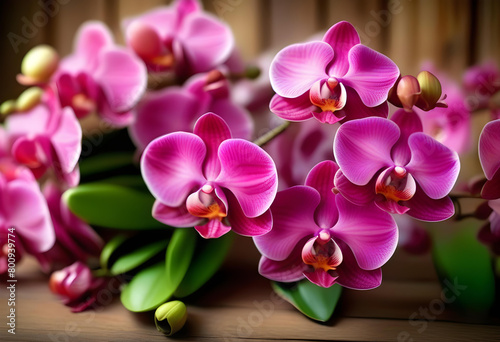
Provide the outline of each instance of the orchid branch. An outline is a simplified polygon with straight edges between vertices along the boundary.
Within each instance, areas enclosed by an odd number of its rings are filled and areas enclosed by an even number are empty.
[[[281,124],[258,138],[254,141],[255,144],[261,147],[263,146],[279,135],[283,132],[289,127],[290,123],[289,121],[286,121]]]

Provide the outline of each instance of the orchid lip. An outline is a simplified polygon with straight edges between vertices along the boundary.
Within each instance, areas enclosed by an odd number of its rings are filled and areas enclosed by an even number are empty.
[[[329,230],[322,230],[317,237],[311,238],[304,246],[302,252],[302,259],[305,264],[312,266],[315,270],[322,269],[326,272],[331,270],[334,271],[342,262],[342,253],[339,247],[336,243],[330,236]]]
[[[345,106],[347,99],[347,95],[346,90],[342,83],[338,82],[338,80],[334,78],[328,78],[330,79],[317,81],[311,88],[309,95],[311,103],[316,106],[320,108],[324,112],[334,112],[340,110]]]
[[[226,209],[224,203],[219,199],[215,193],[213,185],[208,184],[204,184],[200,190],[189,195],[186,201],[186,207],[190,214],[197,217],[204,218],[210,220],[215,219],[221,221],[227,216]]]
[[[375,187],[376,193],[384,196],[387,200],[391,200],[395,202],[410,200],[414,195],[416,191],[416,183],[412,176],[408,173],[404,167],[396,166],[397,167],[387,169],[378,176]]]
[[[95,101],[90,98],[84,94],[83,93],[79,93],[79,94],[74,95],[72,99],[72,106],[75,108],[89,113],[94,111],[97,107]]]

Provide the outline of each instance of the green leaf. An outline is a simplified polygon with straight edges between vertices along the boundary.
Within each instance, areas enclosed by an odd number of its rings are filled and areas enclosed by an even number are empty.
[[[473,315],[478,314],[486,314],[493,304],[495,297],[495,279],[491,256],[486,247],[476,239],[477,221],[468,220],[459,226],[454,228],[452,236],[436,232],[433,245],[433,257],[437,272],[442,282],[443,290],[447,288],[447,297],[451,305]]]
[[[73,213],[88,223],[104,227],[122,229],[165,229],[167,226],[157,221],[151,215],[154,199],[152,195],[125,187],[111,184],[97,183],[87,183],[68,190],[63,194],[63,199]]]
[[[293,305],[305,315],[315,320],[324,322],[330,319],[334,311],[340,297],[342,290],[342,286],[335,284],[329,288],[324,288],[316,285],[305,279],[297,283],[292,284],[272,282],[272,286],[275,292]]]
[[[146,245],[120,257],[115,261],[110,270],[111,274],[115,275],[127,272],[143,264],[156,255],[161,251],[166,248],[168,244],[168,240],[162,240]]]
[[[175,289],[170,289],[164,285],[168,282],[164,262],[160,262],[143,270],[136,274],[129,284],[126,285],[122,291],[120,298],[123,305],[129,310],[135,312],[142,312],[152,310],[156,308],[168,300],[172,295]]]
[[[127,166],[133,164],[133,154],[124,152],[116,152],[114,153],[109,153],[93,156],[82,160],[79,164],[80,171],[81,177],[86,177],[103,173],[108,171],[113,170]]]
[[[177,228],[174,232],[167,248],[166,254],[165,271],[166,269],[167,278],[166,287],[173,292],[176,290],[183,279],[187,271],[192,259],[196,245],[196,241],[198,234],[193,228]]]
[[[116,185],[141,191],[149,193],[149,191],[141,176],[135,175],[120,175],[101,180],[97,180],[92,184],[107,184]]]
[[[102,268],[107,270],[109,267],[109,260],[111,256],[127,239],[124,235],[118,235],[114,237],[103,247],[103,248],[101,252],[100,259],[100,264]]]
[[[233,239],[233,234],[226,234],[220,238],[207,240],[203,241],[201,248],[197,252],[188,270],[179,286],[174,294],[176,297],[181,298],[189,295],[195,292],[202,286],[212,277],[222,264],[231,246]]]

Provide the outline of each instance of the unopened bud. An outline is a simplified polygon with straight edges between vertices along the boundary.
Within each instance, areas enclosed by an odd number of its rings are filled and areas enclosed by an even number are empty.
[[[436,107],[436,105],[440,98],[442,93],[441,85],[439,81],[436,76],[431,73],[427,71],[422,71],[417,75],[418,83],[420,84],[421,94],[417,103],[417,106],[425,111],[431,110]]]
[[[16,100],[7,100],[0,105],[0,114],[3,115],[7,115],[15,111],[16,109]]]
[[[33,85],[48,82],[52,75],[57,69],[59,61],[59,56],[55,49],[47,45],[38,45],[30,50],[23,59],[21,66],[21,70],[22,74],[18,75],[17,80],[18,78],[19,83],[26,85]]]
[[[421,90],[419,85],[419,81],[415,77],[410,75],[405,75],[407,76],[402,77],[399,82],[397,88],[397,94],[400,101],[403,107],[407,111],[411,111],[413,107],[417,102],[421,93]]]
[[[214,97],[220,98],[229,97],[229,85],[227,80],[225,76],[221,71],[217,70],[212,70],[207,74],[203,90],[209,93]]]
[[[43,90],[38,87],[32,87],[25,90],[18,98],[16,104],[16,111],[27,111],[39,104],[43,94]]]
[[[187,319],[187,311],[186,307],[184,303],[180,301],[171,301],[164,304],[157,308],[155,315],[155,324],[158,330],[163,333],[167,336],[171,336],[178,331],[183,327]]]

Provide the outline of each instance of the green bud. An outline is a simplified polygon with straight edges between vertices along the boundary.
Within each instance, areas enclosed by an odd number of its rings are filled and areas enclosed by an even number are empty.
[[[21,67],[21,71],[24,77],[22,79],[31,84],[47,82],[58,67],[59,57],[55,49],[47,45],[38,45],[30,50],[25,56],[22,61]]]
[[[16,104],[16,110],[21,111],[28,111],[39,103],[43,94],[43,90],[41,88],[37,87],[31,87],[27,89],[18,97]]]
[[[420,86],[421,94],[417,106],[422,109],[426,111],[430,110],[436,107],[436,105],[440,98],[442,93],[441,85],[439,81],[436,76],[431,73],[427,71],[421,71],[417,76],[418,82]]]
[[[187,317],[187,311],[186,307],[184,303],[180,301],[172,301],[163,304],[159,307],[157,309],[155,313],[155,324],[158,330],[163,333],[167,336],[171,336],[181,329],[184,325],[186,321]]]
[[[0,107],[0,114],[5,115],[7,115],[15,111],[17,107],[16,104],[16,100],[8,100],[4,102],[3,102]]]

